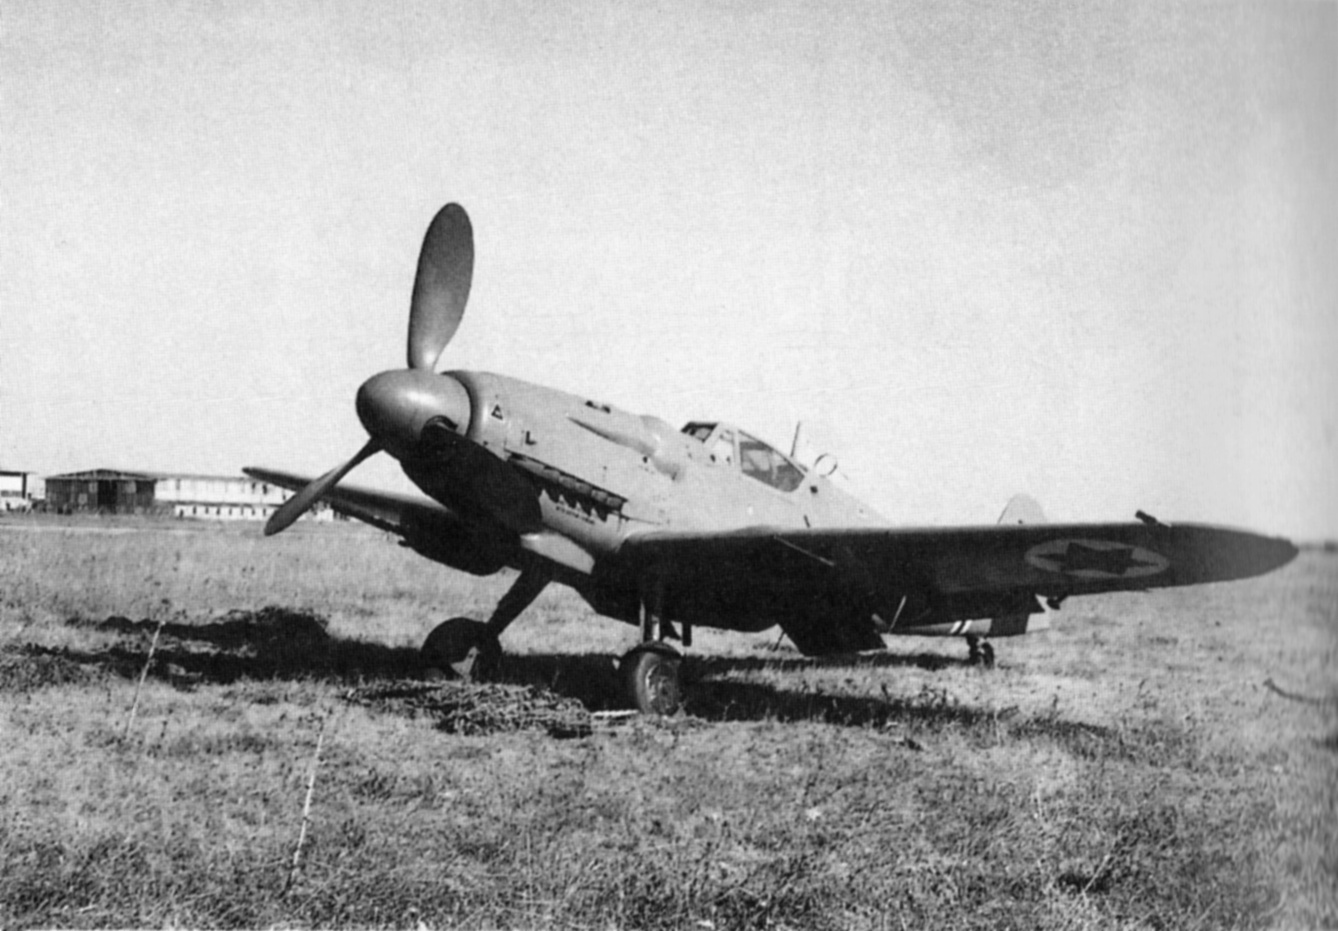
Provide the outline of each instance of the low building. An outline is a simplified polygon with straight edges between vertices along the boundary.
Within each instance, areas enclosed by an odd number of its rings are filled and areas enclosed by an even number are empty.
[[[48,476],[46,480],[46,510],[61,513],[81,511],[139,514],[154,513],[154,487],[157,479],[152,474],[106,469],[96,469],[87,471]]]
[[[41,501],[44,496],[44,480],[34,473],[22,471],[0,470],[0,511],[26,511],[31,509],[35,502]]]
[[[228,476],[161,473],[157,475],[156,500],[167,512],[181,518],[203,518],[225,520],[264,520],[291,494],[286,489],[242,476]]]

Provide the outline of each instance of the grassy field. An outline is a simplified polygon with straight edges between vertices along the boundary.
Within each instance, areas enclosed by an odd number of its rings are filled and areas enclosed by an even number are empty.
[[[1338,928],[1338,557],[1313,550],[1272,576],[1231,585],[1072,600],[1040,636],[996,641],[997,669],[967,667],[961,642],[894,638],[889,653],[843,663],[803,659],[773,633],[749,637],[701,632],[687,671],[691,692],[687,713],[662,721],[590,713],[622,707],[612,658],[635,642],[633,629],[594,617],[572,593],[551,589],[507,632],[503,685],[415,686],[417,645],[436,622],[459,613],[485,617],[511,577],[477,580],[436,567],[365,527],[303,525],[268,541],[253,527],[11,517],[0,531],[0,926],[346,926],[582,928]],[[162,630],[141,692],[139,679],[158,627]],[[302,816],[315,761],[306,835]]]

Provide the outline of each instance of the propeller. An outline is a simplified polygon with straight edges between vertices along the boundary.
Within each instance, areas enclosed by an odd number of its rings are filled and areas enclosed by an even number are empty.
[[[359,391],[358,412],[365,425],[386,430],[388,436],[434,406],[451,407],[446,384],[427,385],[446,346],[454,336],[463,316],[471,285],[474,256],[472,227],[465,209],[452,202],[443,207],[431,221],[421,248],[410,306],[407,360],[410,372],[383,373],[368,380]],[[351,459],[308,484],[273,513],[264,528],[265,536],[276,534],[290,526],[351,471],[370,456],[387,448],[375,430],[371,439]],[[399,447],[390,443],[392,452]]]
[[[426,233],[420,254],[411,303],[408,337],[408,367],[417,370],[434,370],[442,352],[457,330],[463,315],[471,286],[474,255],[472,227],[464,208],[452,203],[445,206],[435,216]]]
[[[382,448],[377,439],[372,439],[348,461],[314,480],[289,499],[271,515],[264,528],[264,535],[269,536],[280,532],[292,524],[308,510],[349,472],[358,465]]]

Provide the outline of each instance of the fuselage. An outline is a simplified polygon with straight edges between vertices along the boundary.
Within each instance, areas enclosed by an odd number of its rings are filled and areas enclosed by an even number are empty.
[[[781,529],[886,526],[886,521],[861,501],[744,430],[725,423],[693,421],[680,431],[657,417],[638,415],[597,400],[487,372],[400,370],[373,377],[359,391],[358,412],[372,438],[399,461],[404,472],[420,489],[464,520],[491,551],[513,553],[502,560],[517,567],[538,557],[551,567],[554,579],[572,585],[601,613],[628,621],[636,615],[635,579],[618,558],[623,545],[633,536],[662,532],[716,532],[762,527]],[[706,604],[699,611],[714,624],[754,630],[772,624],[759,600],[756,612]],[[442,549],[433,558],[456,565],[458,549]]]
[[[570,539],[596,559],[616,552],[628,536],[660,530],[727,530],[758,526],[793,527],[847,527],[885,523],[870,507],[751,435],[724,423],[693,423],[683,432],[654,417],[637,415],[603,402],[491,373],[458,371],[445,374],[466,388],[472,413],[464,437],[531,477],[539,488],[543,528]],[[423,487],[428,494],[450,496],[449,489]]]

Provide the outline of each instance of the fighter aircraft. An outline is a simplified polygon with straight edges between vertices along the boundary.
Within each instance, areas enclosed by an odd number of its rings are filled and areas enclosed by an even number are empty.
[[[251,477],[298,491],[270,517],[265,534],[281,532],[317,502],[401,537],[404,544],[431,560],[477,576],[518,569],[518,577],[486,621],[452,617],[432,630],[421,649],[426,665],[468,676],[484,671],[500,657],[499,636],[551,582],[570,586],[600,615],[640,627],[640,643],[618,665],[633,704],[644,713],[670,715],[680,707],[680,652],[669,641],[690,647],[694,626],[758,632],[776,625],[807,656],[884,649],[883,634],[964,636],[973,659],[992,663],[993,650],[980,638],[1023,634],[1070,596],[1231,580],[1267,573],[1295,558],[1291,542],[1238,530],[1191,524],[1168,525],[1140,512],[1128,523],[1047,524],[1033,500],[1017,497],[994,526],[896,528],[817,468],[802,463],[739,426],[712,420],[691,421],[679,431],[659,418],[632,413],[600,400],[476,370],[437,372],[438,361],[462,319],[473,277],[473,229],[464,208],[448,203],[431,221],[420,252],[409,317],[407,367],[375,374],[357,391],[356,412],[371,439],[350,460],[314,480],[266,468],[246,468]],[[370,456],[384,450],[428,498],[340,486],[343,476]]]

